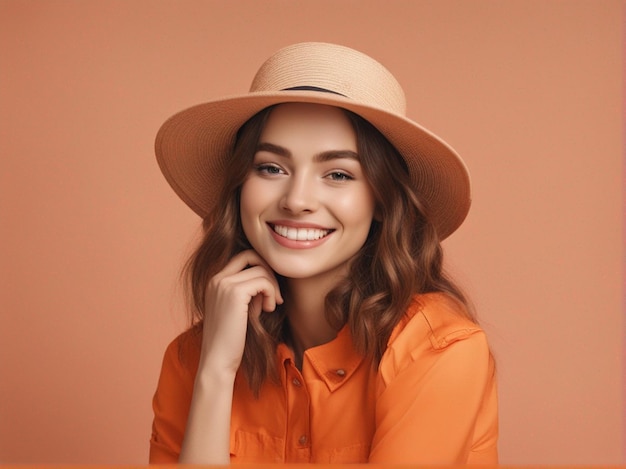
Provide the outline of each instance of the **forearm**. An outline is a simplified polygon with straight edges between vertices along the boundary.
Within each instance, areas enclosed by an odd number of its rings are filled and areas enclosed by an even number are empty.
[[[193,396],[190,408],[184,440],[182,446],[179,462],[197,464],[230,464],[230,424],[234,383],[235,375],[227,372],[216,372],[205,369],[201,366],[195,381]]]
[[[228,464],[230,460],[230,424],[235,376],[243,355],[249,315],[259,315],[263,311],[273,311],[278,303],[282,303],[278,282],[267,264],[253,250],[246,250],[233,257],[225,267],[208,282],[206,293],[202,348],[184,438],[179,459],[180,463],[207,464]]]

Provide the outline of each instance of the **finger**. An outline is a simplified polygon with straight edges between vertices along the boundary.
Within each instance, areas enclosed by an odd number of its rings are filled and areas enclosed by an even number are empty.
[[[243,251],[232,258],[226,266],[215,276],[216,280],[245,273],[259,272],[257,268],[263,269],[263,271],[274,285],[277,304],[283,304],[284,300],[277,280],[271,267],[253,250],[246,250],[248,251]]]
[[[268,311],[274,311],[280,292],[277,281],[274,275],[266,269],[260,266],[255,266],[232,275],[220,278],[214,277],[207,286],[206,298],[222,298],[227,301],[234,301],[240,311],[248,312],[248,305],[252,298],[260,295],[263,299],[263,310]]]
[[[249,315],[258,318],[263,310],[263,299],[262,295],[256,295],[252,300],[249,306]]]
[[[227,276],[232,275],[245,269],[250,266],[262,266],[271,271],[271,269],[267,263],[253,250],[247,250],[239,253],[232,258],[220,272]]]
[[[245,304],[245,310],[250,312],[250,306],[253,300],[260,301],[260,306],[259,311],[271,312],[275,310],[276,306],[276,288],[273,282],[264,276],[257,276],[243,280],[238,280],[230,286],[234,291],[238,291],[243,296],[239,296]]]

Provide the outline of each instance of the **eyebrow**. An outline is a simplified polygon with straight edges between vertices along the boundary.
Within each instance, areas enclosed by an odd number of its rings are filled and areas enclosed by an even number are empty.
[[[318,153],[314,157],[314,162],[324,162],[342,158],[353,159],[358,161],[359,157],[357,153],[351,150],[331,150]],[[263,151],[268,152],[287,158],[292,158],[292,153],[287,149],[281,146],[275,144],[264,142],[258,144],[256,151]]]

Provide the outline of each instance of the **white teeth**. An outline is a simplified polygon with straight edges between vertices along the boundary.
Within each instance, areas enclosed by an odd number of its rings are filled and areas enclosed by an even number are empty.
[[[280,235],[286,238],[291,240],[304,241],[311,241],[321,239],[329,234],[330,230],[314,229],[301,228],[285,227],[287,226],[274,225],[273,230]]]

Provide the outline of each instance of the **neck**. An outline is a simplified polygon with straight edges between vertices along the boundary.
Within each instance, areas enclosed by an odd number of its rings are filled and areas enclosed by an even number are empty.
[[[330,326],[325,316],[325,298],[329,291],[336,285],[338,278],[322,280],[304,279],[287,279],[288,290],[286,294],[287,316],[288,316],[291,335],[291,345],[293,349],[297,366],[301,369],[303,353],[308,349],[331,341],[336,337],[338,331]]]

